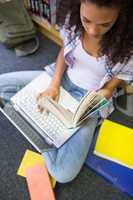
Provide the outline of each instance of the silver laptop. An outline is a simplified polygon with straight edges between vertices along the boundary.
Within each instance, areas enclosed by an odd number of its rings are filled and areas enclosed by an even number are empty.
[[[46,150],[48,148],[54,148],[54,147],[58,148],[62,146],[77,130],[79,128],[69,129],[51,113],[47,115],[38,111],[36,97],[38,93],[47,88],[50,82],[51,78],[46,72],[44,72],[36,78],[27,85],[14,96],[11,98],[11,102],[5,106],[4,111],[9,119],[12,121],[14,120],[12,116],[13,115],[15,114],[17,119],[19,115],[19,121],[22,121],[21,120],[25,123],[30,127],[30,130],[32,128],[32,137],[30,136],[31,132],[30,133],[26,130],[20,132],[35,146],[35,148],[41,152]],[[62,88],[61,89],[59,103],[73,112],[74,112],[78,105],[78,101],[73,98],[67,91]],[[13,125],[17,125],[17,128],[20,129],[19,125],[17,124],[16,119]],[[41,149],[40,146],[40,141],[42,141],[41,144]],[[33,140],[34,136],[36,139]],[[43,146],[43,142],[44,144],[44,149]]]

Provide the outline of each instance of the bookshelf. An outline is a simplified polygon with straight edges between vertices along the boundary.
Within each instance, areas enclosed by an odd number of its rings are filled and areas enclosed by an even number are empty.
[[[59,35],[59,32],[55,29],[56,28],[52,26],[47,22],[48,21],[40,17],[35,15],[31,15],[32,19],[36,24],[40,32],[42,33],[47,37],[52,40],[56,43],[61,46],[62,45],[62,41]]]
[[[58,30],[56,30],[56,28],[50,24],[47,20],[42,17],[35,15],[31,13],[30,14],[30,15],[32,19],[35,23],[39,31],[48,38],[50,39],[59,45],[62,46],[62,41],[59,34]],[[24,0],[24,3],[27,8],[27,0]]]

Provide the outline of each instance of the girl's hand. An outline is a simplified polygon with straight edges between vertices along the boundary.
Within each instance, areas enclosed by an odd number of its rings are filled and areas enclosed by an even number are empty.
[[[45,97],[47,96],[53,99],[53,100],[58,102],[59,98],[60,88],[52,87],[47,88],[45,91],[44,91],[38,94],[37,99],[38,108],[40,112],[45,112],[43,111],[47,112],[47,111],[43,106],[43,102]]]
[[[101,90],[98,91],[96,92],[107,99],[110,99],[112,96],[112,91],[108,89],[99,89]]]

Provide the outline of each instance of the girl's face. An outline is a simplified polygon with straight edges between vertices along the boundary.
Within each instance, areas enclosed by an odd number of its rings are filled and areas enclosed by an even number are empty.
[[[116,8],[100,7],[90,2],[88,3],[81,3],[80,10],[80,16],[82,24],[84,28],[84,29],[90,38],[99,39],[101,39],[103,35],[109,31],[115,23],[119,15],[119,13],[120,9]]]

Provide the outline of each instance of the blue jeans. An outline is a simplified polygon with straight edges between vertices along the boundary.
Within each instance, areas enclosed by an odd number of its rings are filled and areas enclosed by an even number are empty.
[[[97,125],[98,120],[98,116],[95,116],[95,117],[88,120],[82,128],[78,130],[76,134],[69,139],[63,146],[58,149],[51,150],[43,153],[48,170],[51,175],[59,182],[63,183],[68,182],[75,178],[77,176],[83,165],[87,156],[92,139],[93,136]],[[28,83],[34,78],[39,75],[43,71],[22,71],[20,72],[14,72],[0,75],[0,96],[1,96],[7,101],[18,91]],[[62,86],[66,89],[78,100],[80,100],[85,93],[86,91],[81,88],[80,88],[71,82],[66,74],[63,77],[62,82]],[[52,68],[48,68],[47,70],[49,74],[53,75],[53,70]]]

